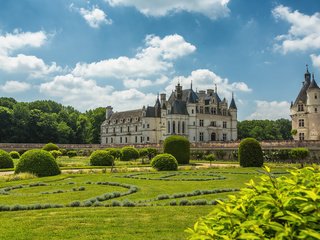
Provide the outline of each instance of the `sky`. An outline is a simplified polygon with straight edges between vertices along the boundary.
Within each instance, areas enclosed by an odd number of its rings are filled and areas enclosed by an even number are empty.
[[[53,100],[66,105],[70,105],[83,112],[90,109],[111,105],[115,111],[121,111],[140,108],[154,105],[158,93],[171,93],[179,81],[185,89],[190,88],[191,80],[194,90],[214,89],[216,84],[220,98],[226,98],[230,103],[233,92],[238,109],[238,120],[290,118],[290,102],[295,100],[302,85],[307,63],[310,71],[314,73],[316,81],[320,84],[320,0],[314,0],[200,0],[54,0],[0,0],[0,97],[13,97],[18,101]]]

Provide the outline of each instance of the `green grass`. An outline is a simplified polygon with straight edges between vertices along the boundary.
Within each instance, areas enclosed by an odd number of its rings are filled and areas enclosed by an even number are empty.
[[[244,187],[251,178],[257,180],[260,175],[257,168],[212,168],[203,170],[181,171],[172,179],[190,178],[194,176],[199,179],[201,175],[217,174],[227,178],[223,180],[195,181],[172,181],[135,179],[124,177],[133,173],[112,173],[80,174],[64,174],[57,176],[7,182],[0,179],[0,190],[6,187],[22,185],[23,188],[10,190],[7,195],[0,194],[0,205],[9,205],[52,204],[60,204],[64,206],[60,209],[52,208],[53,209],[0,212],[0,224],[1,239],[109,239],[184,239],[186,235],[183,230],[193,225],[199,217],[207,214],[214,206],[210,205],[204,206],[167,206],[172,200],[180,201],[184,199],[191,201],[198,199],[214,200],[224,198],[231,194],[237,194],[236,192],[228,193],[221,193],[184,197],[175,199],[155,200],[159,195],[167,194],[172,195],[178,193],[188,193],[197,190],[206,190]],[[128,189],[120,186],[98,185],[97,182],[114,182],[137,186],[138,192],[128,195],[100,202],[104,205],[109,205],[115,200],[122,202],[128,200],[138,205],[142,202],[161,206],[133,207],[82,207],[72,208],[65,206],[73,201],[82,201],[108,193],[117,192],[127,192]],[[153,178],[174,173],[175,172],[144,172],[141,176]],[[30,187],[31,183],[45,182],[45,186]],[[85,191],[73,191],[81,186],[85,187]],[[275,172],[283,172],[285,168],[274,169]],[[60,193],[52,193],[59,190],[63,191]],[[44,195],[43,192],[50,192]]]

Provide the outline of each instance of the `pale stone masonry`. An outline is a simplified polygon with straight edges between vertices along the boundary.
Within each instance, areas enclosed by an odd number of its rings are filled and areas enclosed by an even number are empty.
[[[151,107],[144,107],[140,109],[121,112],[113,112],[113,108],[109,105],[106,109],[106,118],[101,127],[101,144],[137,144],[160,143],[167,137],[171,135],[181,135],[187,137],[190,142],[232,141],[237,139],[237,108],[233,95],[229,107],[226,99],[221,100],[217,92],[217,88],[204,91],[195,92],[192,88],[183,90],[179,83],[168,99],[166,99],[166,94],[161,94],[157,97],[155,105]]]
[[[291,114],[292,122],[292,129],[297,131],[297,134],[293,136],[295,140],[320,140],[320,89],[315,81],[314,74],[312,74],[312,80],[308,68],[307,64],[307,68],[302,85],[302,87],[294,103],[292,101],[290,110]]]

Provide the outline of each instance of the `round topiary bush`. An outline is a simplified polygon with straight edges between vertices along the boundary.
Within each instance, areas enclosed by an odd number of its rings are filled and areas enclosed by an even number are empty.
[[[59,149],[59,148],[56,144],[52,143],[47,143],[42,149],[46,151],[60,150]]]
[[[0,168],[13,168],[14,166],[14,164],[11,156],[10,155],[10,154],[3,150],[0,150]]]
[[[121,150],[121,155],[120,160],[124,161],[128,161],[138,159],[139,157],[139,153],[137,149],[133,147],[123,147]]]
[[[19,159],[20,157],[20,156],[19,152],[15,151],[12,151],[8,154],[10,155],[12,159]]]
[[[61,172],[53,156],[48,152],[44,150],[34,149],[35,150],[30,150],[24,153],[20,158],[20,160],[17,165],[15,171],[15,173],[26,172],[28,172],[36,175],[40,177],[48,176],[52,176],[60,174]]]
[[[93,152],[90,157],[90,165],[95,166],[112,166],[114,159],[114,157],[108,152],[104,150],[97,150]]]
[[[263,165],[263,153],[260,144],[256,139],[252,138],[246,138],[241,141],[239,147],[238,153],[238,157],[240,164],[240,166],[245,167],[262,167]]]
[[[114,158],[115,159],[119,159],[121,156],[121,149],[115,148],[106,148],[108,149],[104,149],[111,154]]]
[[[60,156],[62,156],[62,155],[61,151],[57,150],[54,150],[50,151],[50,152],[55,159],[56,159]]]
[[[77,155],[77,151],[73,150],[69,150],[68,152],[67,150],[67,156],[70,158],[78,156]]]
[[[176,159],[173,155],[164,153],[165,154],[160,154],[156,156],[152,159],[150,164],[151,164],[152,167],[159,171],[166,171],[177,170],[178,166],[178,163]]]
[[[190,156],[190,145],[189,140],[184,137],[180,136],[178,136],[172,135],[174,136],[170,136],[164,140],[164,153],[167,153],[172,155],[175,157],[179,164],[189,164]]]

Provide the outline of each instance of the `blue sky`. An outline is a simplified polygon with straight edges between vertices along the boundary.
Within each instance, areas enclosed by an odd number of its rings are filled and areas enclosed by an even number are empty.
[[[19,1],[1,0],[0,5],[0,96],[13,97],[19,101],[31,101],[41,99],[51,99],[66,105],[71,105],[82,111],[112,105],[115,111],[127,110],[154,104],[158,92],[171,93],[176,83],[181,82],[184,88],[189,88],[192,79],[194,89],[199,90],[213,88],[217,84],[219,96],[230,100],[233,91],[239,111],[239,120],[250,119],[268,119],[289,118],[289,106],[298,94],[307,63],[310,71],[314,72],[316,80],[320,83],[320,2],[316,0],[301,1],[297,0],[208,0],[204,1],[192,0],[161,0],[156,1],[144,0],[23,0]]]

